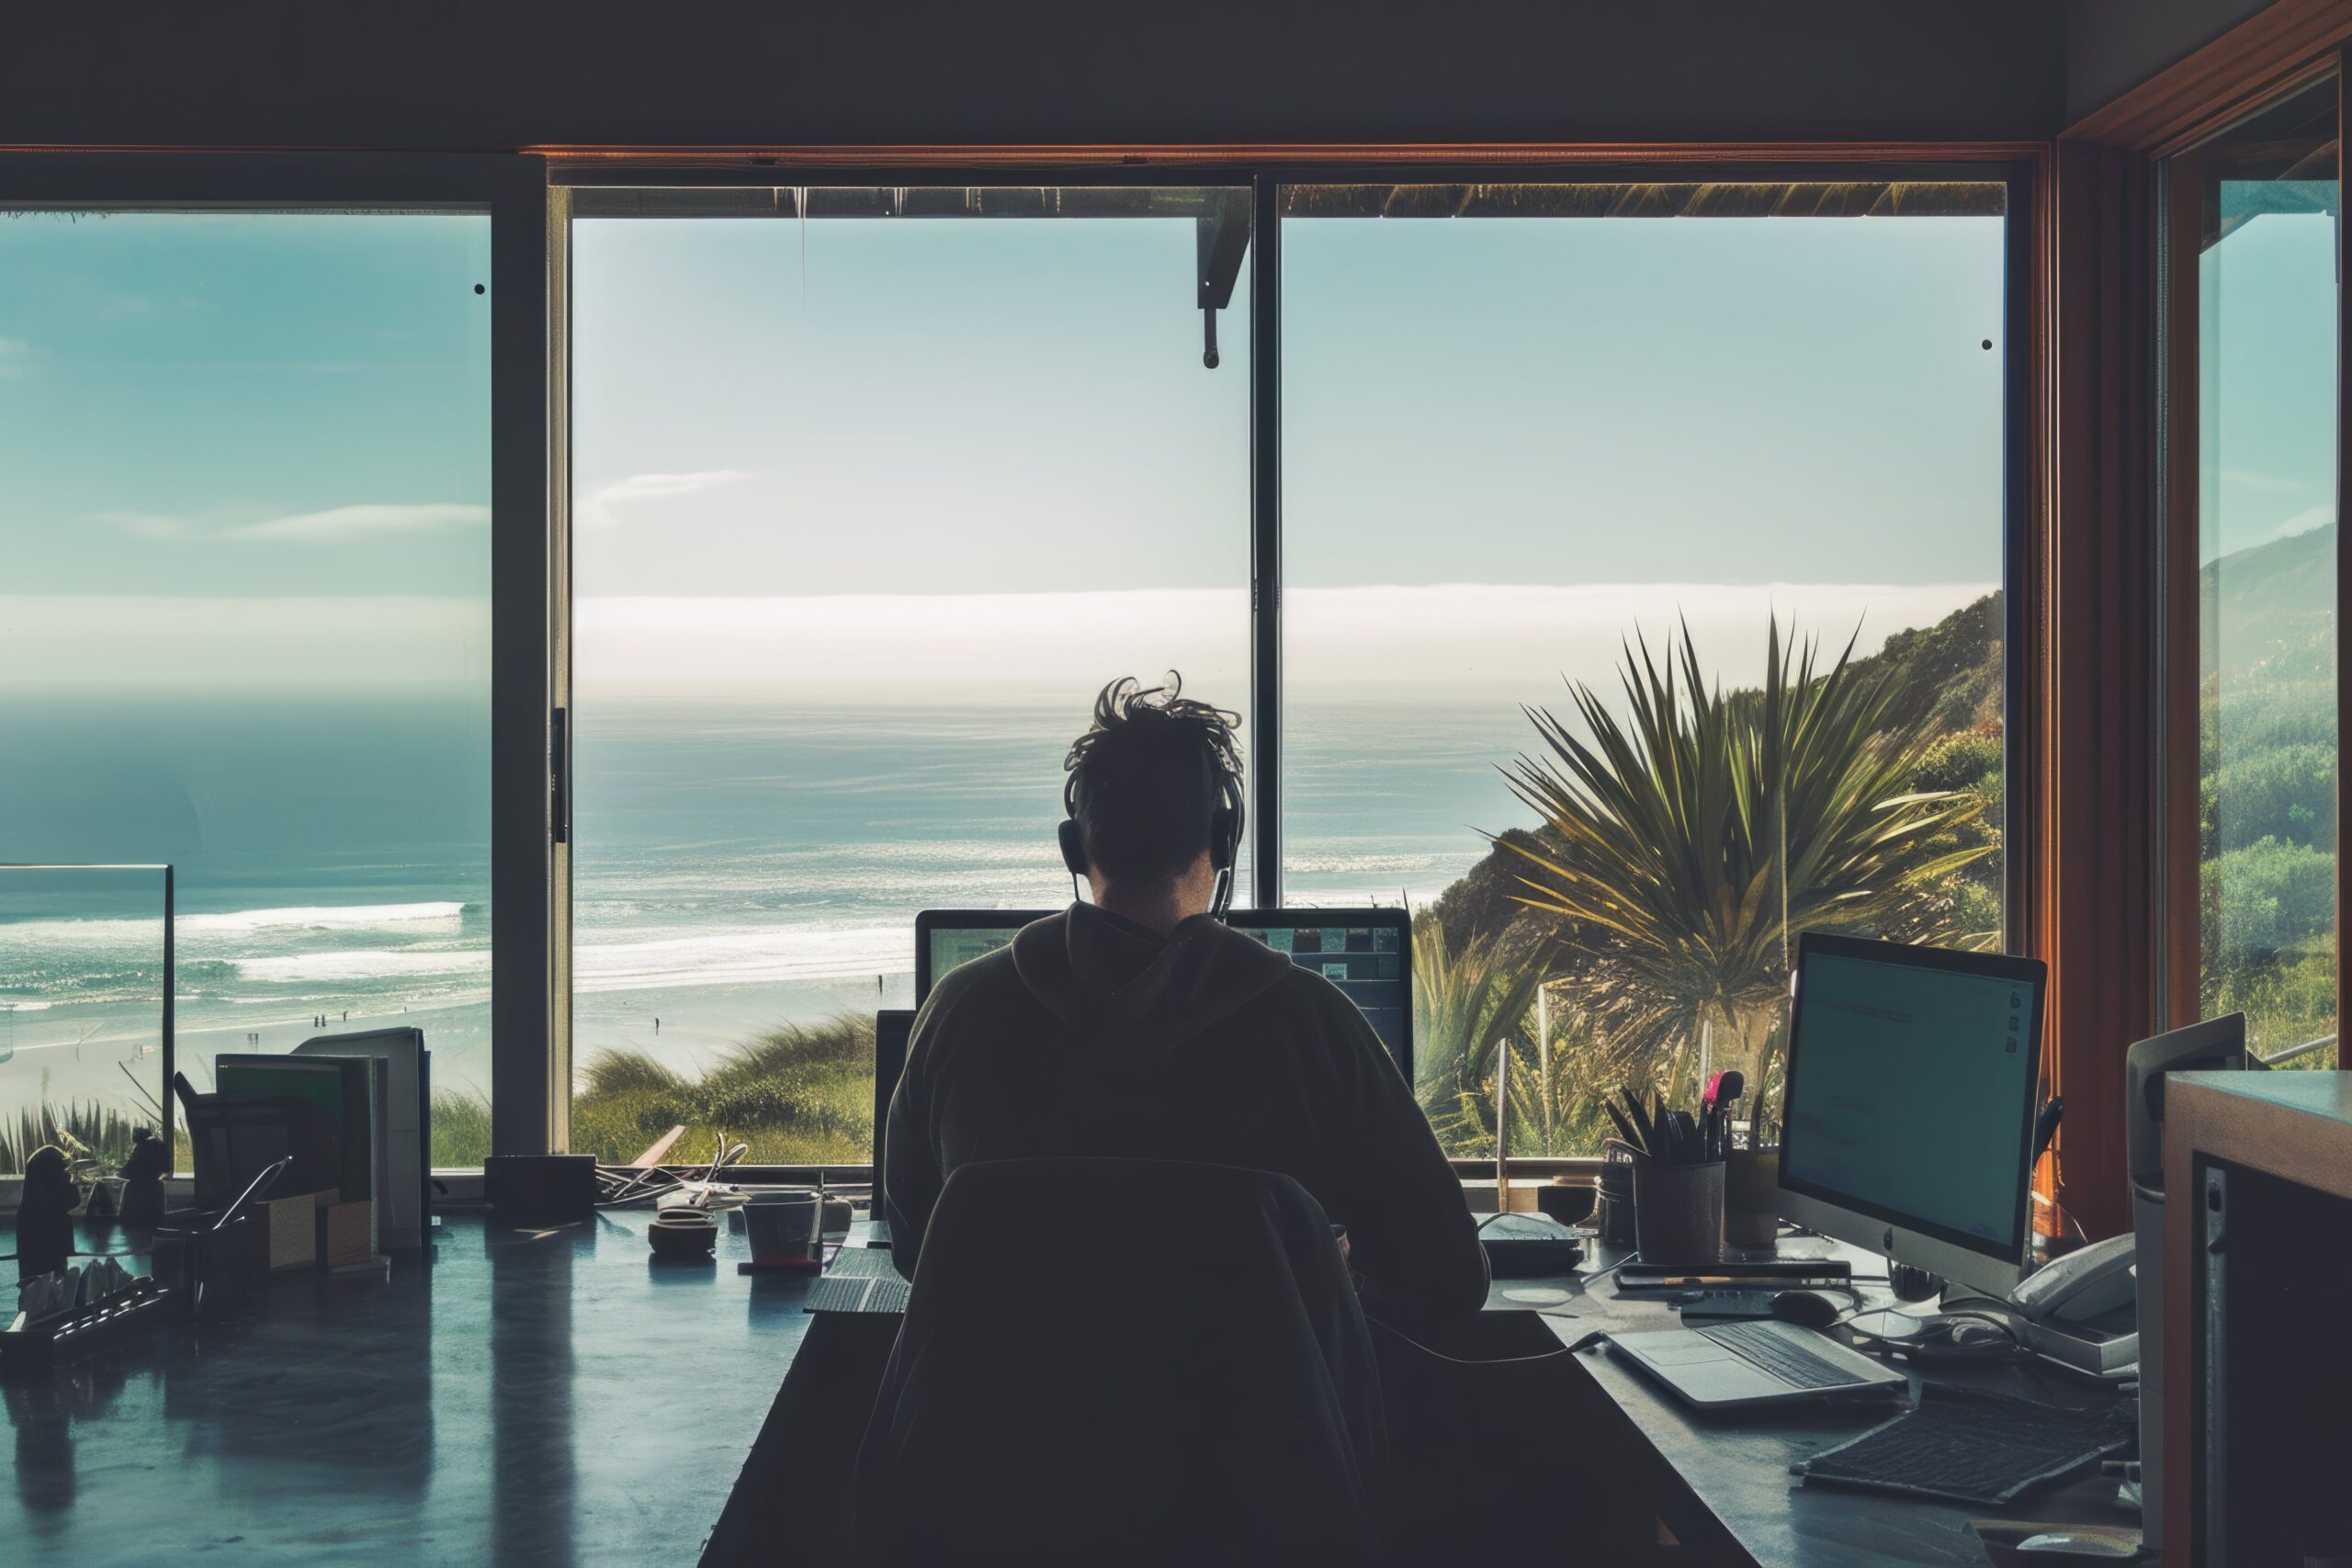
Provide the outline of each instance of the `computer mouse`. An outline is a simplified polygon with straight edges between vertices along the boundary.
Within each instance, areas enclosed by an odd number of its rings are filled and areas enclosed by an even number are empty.
[[[2141,1554],[2140,1543],[2106,1531],[2063,1529],[2035,1534],[2017,1542],[2016,1551],[2022,1554],[2048,1554],[2080,1560],[2132,1560]]]
[[[1831,1298],[1815,1292],[1802,1290],[1792,1290],[1777,1292],[1770,1302],[1770,1314],[1776,1319],[1809,1328],[1826,1328],[1835,1322],[1840,1310]]]
[[[1997,1346],[2006,1348],[2017,1345],[2017,1336],[1994,1324],[1975,1320],[1956,1318],[1950,1321],[1947,1332],[1949,1344],[1957,1348],[1973,1349]]]

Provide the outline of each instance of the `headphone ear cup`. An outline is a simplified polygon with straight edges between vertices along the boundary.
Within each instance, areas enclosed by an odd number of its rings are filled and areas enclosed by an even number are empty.
[[[1063,863],[1073,876],[1083,876],[1088,873],[1089,863],[1085,850],[1081,825],[1074,818],[1066,818],[1058,825],[1057,838]]]
[[[1238,854],[1240,823],[1240,813],[1229,807],[1220,807],[1212,813],[1210,820],[1210,857],[1213,870],[1222,873],[1233,869]]]

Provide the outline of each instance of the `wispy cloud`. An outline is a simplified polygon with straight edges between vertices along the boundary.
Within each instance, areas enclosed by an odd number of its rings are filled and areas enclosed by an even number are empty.
[[[2291,478],[2243,469],[2222,468],[2219,476],[2223,483],[2240,489],[2273,493],[2300,491],[2308,488],[2303,481]]]
[[[677,473],[640,473],[604,485],[592,492],[582,509],[583,522],[614,523],[625,520],[626,513],[642,502],[671,501],[729,486],[754,477],[742,470],[723,469]]]
[[[150,540],[164,540],[187,537],[197,532],[196,525],[187,518],[168,514],[131,511],[105,511],[92,514],[94,521],[118,528],[134,537]]]
[[[575,600],[574,678],[583,688],[692,690],[769,685],[840,692],[1038,691],[1074,684],[1073,669],[1114,672],[1179,669],[1219,698],[1246,683],[1246,587],[1054,592],[752,597],[582,596]],[[1384,690],[1402,686],[1487,693],[1502,703],[1560,701],[1562,674],[1613,693],[1623,638],[1640,630],[1653,640],[1688,625],[1711,678],[1748,681],[1764,651],[1768,616],[1836,641],[1860,626],[1858,654],[1877,652],[1892,631],[1931,625],[1996,589],[1996,583],[1885,584],[1782,583],[1451,584],[1288,590],[1285,596],[1286,666],[1299,690]]]
[[[0,336],[0,378],[14,378],[25,375],[31,346],[23,340],[6,336]]]
[[[2333,524],[2335,520],[2335,509],[2333,502],[2325,502],[2307,508],[2285,519],[2267,536],[2270,539],[2281,539],[2300,535]]]
[[[469,503],[439,502],[435,503],[364,503],[285,516],[229,528],[223,536],[236,538],[330,543],[371,535],[421,533],[449,527],[486,525],[492,517],[489,506]]]

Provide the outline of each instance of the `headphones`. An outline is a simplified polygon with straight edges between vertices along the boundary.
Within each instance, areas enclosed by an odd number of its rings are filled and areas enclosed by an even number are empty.
[[[1204,758],[1204,767],[1215,775],[1213,788],[1215,799],[1207,823],[1208,852],[1216,885],[1212,912],[1221,919],[1229,907],[1234,890],[1234,870],[1246,818],[1246,798],[1241,777],[1223,767],[1214,756]],[[1081,773],[1074,770],[1067,780],[1064,790],[1066,817],[1057,830],[1062,858],[1075,883],[1090,870],[1081,825],[1076,818],[1077,795]]]

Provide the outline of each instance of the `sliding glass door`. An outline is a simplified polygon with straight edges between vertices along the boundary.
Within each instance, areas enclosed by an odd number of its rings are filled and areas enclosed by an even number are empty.
[[[1054,842],[1065,752],[1103,682],[1181,671],[1186,692],[1238,710],[1250,705],[1250,389],[1247,192],[1205,186],[576,190],[570,232],[570,718],[571,732],[571,1147],[626,1160],[673,1125],[750,1142],[753,1161],[862,1163],[869,1152],[874,1010],[911,1002],[912,916],[922,908],[1055,908],[1071,896]]]

